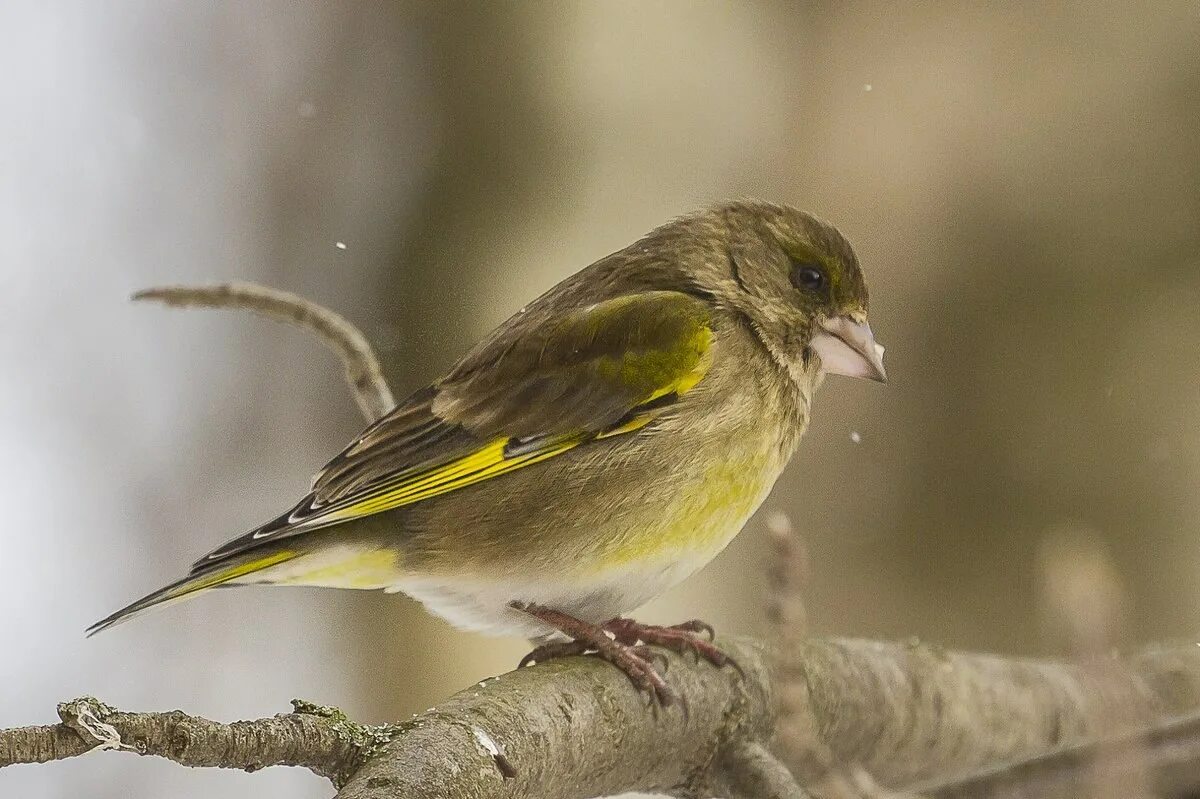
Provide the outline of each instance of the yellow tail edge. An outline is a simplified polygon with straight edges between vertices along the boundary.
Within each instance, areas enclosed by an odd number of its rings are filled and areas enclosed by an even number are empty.
[[[185,600],[204,590],[218,586],[253,573],[296,558],[300,553],[288,550],[272,552],[249,560],[243,560],[187,577],[149,594],[90,626],[86,632],[87,637],[129,620],[151,608],[163,606]]]

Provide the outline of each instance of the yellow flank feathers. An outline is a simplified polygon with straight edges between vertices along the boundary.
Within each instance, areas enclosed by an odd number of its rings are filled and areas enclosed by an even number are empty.
[[[315,552],[298,559],[268,581],[273,585],[295,585],[367,590],[385,589],[394,585],[401,576],[399,568],[400,558],[399,552],[387,549],[356,550],[350,547],[335,547],[330,550]]]

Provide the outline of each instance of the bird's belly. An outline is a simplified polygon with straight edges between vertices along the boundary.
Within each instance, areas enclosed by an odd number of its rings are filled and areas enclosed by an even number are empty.
[[[638,607],[680,581],[708,562],[709,558],[696,558],[655,565],[645,564],[609,571],[601,576],[585,581],[557,578],[522,580],[514,577],[497,579],[487,578],[413,576],[404,578],[386,590],[402,592],[418,600],[431,612],[458,628],[493,635],[517,635],[534,639],[555,632],[540,621],[510,607],[513,602],[530,603],[550,607],[585,621],[601,623]]]

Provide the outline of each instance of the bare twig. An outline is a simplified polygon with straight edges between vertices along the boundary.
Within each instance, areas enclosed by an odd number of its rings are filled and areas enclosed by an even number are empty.
[[[246,309],[274,320],[295,324],[313,333],[341,359],[357,404],[368,422],[374,422],[393,408],[395,402],[372,347],[360,331],[341,315],[295,294],[248,282],[231,282],[209,286],[173,286],[149,288],[133,294],[133,300],[156,300],[175,307],[197,307]]]
[[[767,570],[768,588],[767,619],[770,625],[770,638],[774,655],[773,672],[776,683],[777,719],[773,748],[788,762],[808,762],[807,774],[815,776],[822,768],[831,772],[839,766],[813,726],[808,685],[803,667],[793,657],[801,648],[806,636],[807,620],[804,598],[809,579],[809,558],[805,541],[795,532],[789,516],[777,511],[767,518],[766,527],[773,556]]]
[[[1077,524],[1063,524],[1049,530],[1039,548],[1042,602],[1048,627],[1069,641],[1078,662],[1099,680],[1125,680],[1124,665],[1118,658],[1106,657],[1123,626],[1128,599],[1117,569],[1106,546],[1097,532]],[[1076,789],[1094,799],[1129,799],[1148,795],[1148,773],[1136,765],[1147,758],[1135,755],[1141,738],[1136,736],[1122,744],[1119,757],[1091,757],[1086,770],[1076,775]],[[1121,728],[1121,719],[1096,718],[1093,726],[1100,730]]]
[[[805,608],[804,593],[808,586],[810,571],[810,559],[805,541],[794,529],[789,517],[780,511],[767,516],[766,529],[772,552],[772,558],[767,570],[768,584],[767,618],[772,628],[772,638],[780,642],[782,649],[789,649],[801,642],[807,634],[807,616]]]
[[[338,783],[356,769],[369,748],[382,742],[377,729],[351,723],[338,712],[297,703],[297,712],[251,721],[221,723],[175,711],[163,713],[126,713],[88,697],[59,705],[60,724],[0,730],[0,767],[65,759],[100,749],[112,749],[163,757],[185,766],[230,768],[251,771],[274,765],[301,766]]]

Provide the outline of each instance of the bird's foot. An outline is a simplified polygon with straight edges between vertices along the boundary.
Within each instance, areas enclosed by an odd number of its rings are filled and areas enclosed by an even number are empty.
[[[538,605],[514,602],[510,606],[538,619],[570,637],[571,641],[547,643],[537,647],[520,661],[521,666],[556,658],[583,654],[590,652],[612,664],[626,674],[636,688],[648,694],[654,705],[670,706],[679,700],[655,667],[654,662],[661,654],[657,655],[638,642],[627,643],[609,635],[606,627],[582,621],[568,614]]]
[[[744,674],[737,662],[712,643],[715,636],[712,626],[700,620],[692,620],[669,626],[647,625],[628,619],[619,617],[606,623],[604,628],[613,634],[617,641],[629,645],[643,644],[663,647],[680,654],[690,652],[719,668],[729,665]]]

